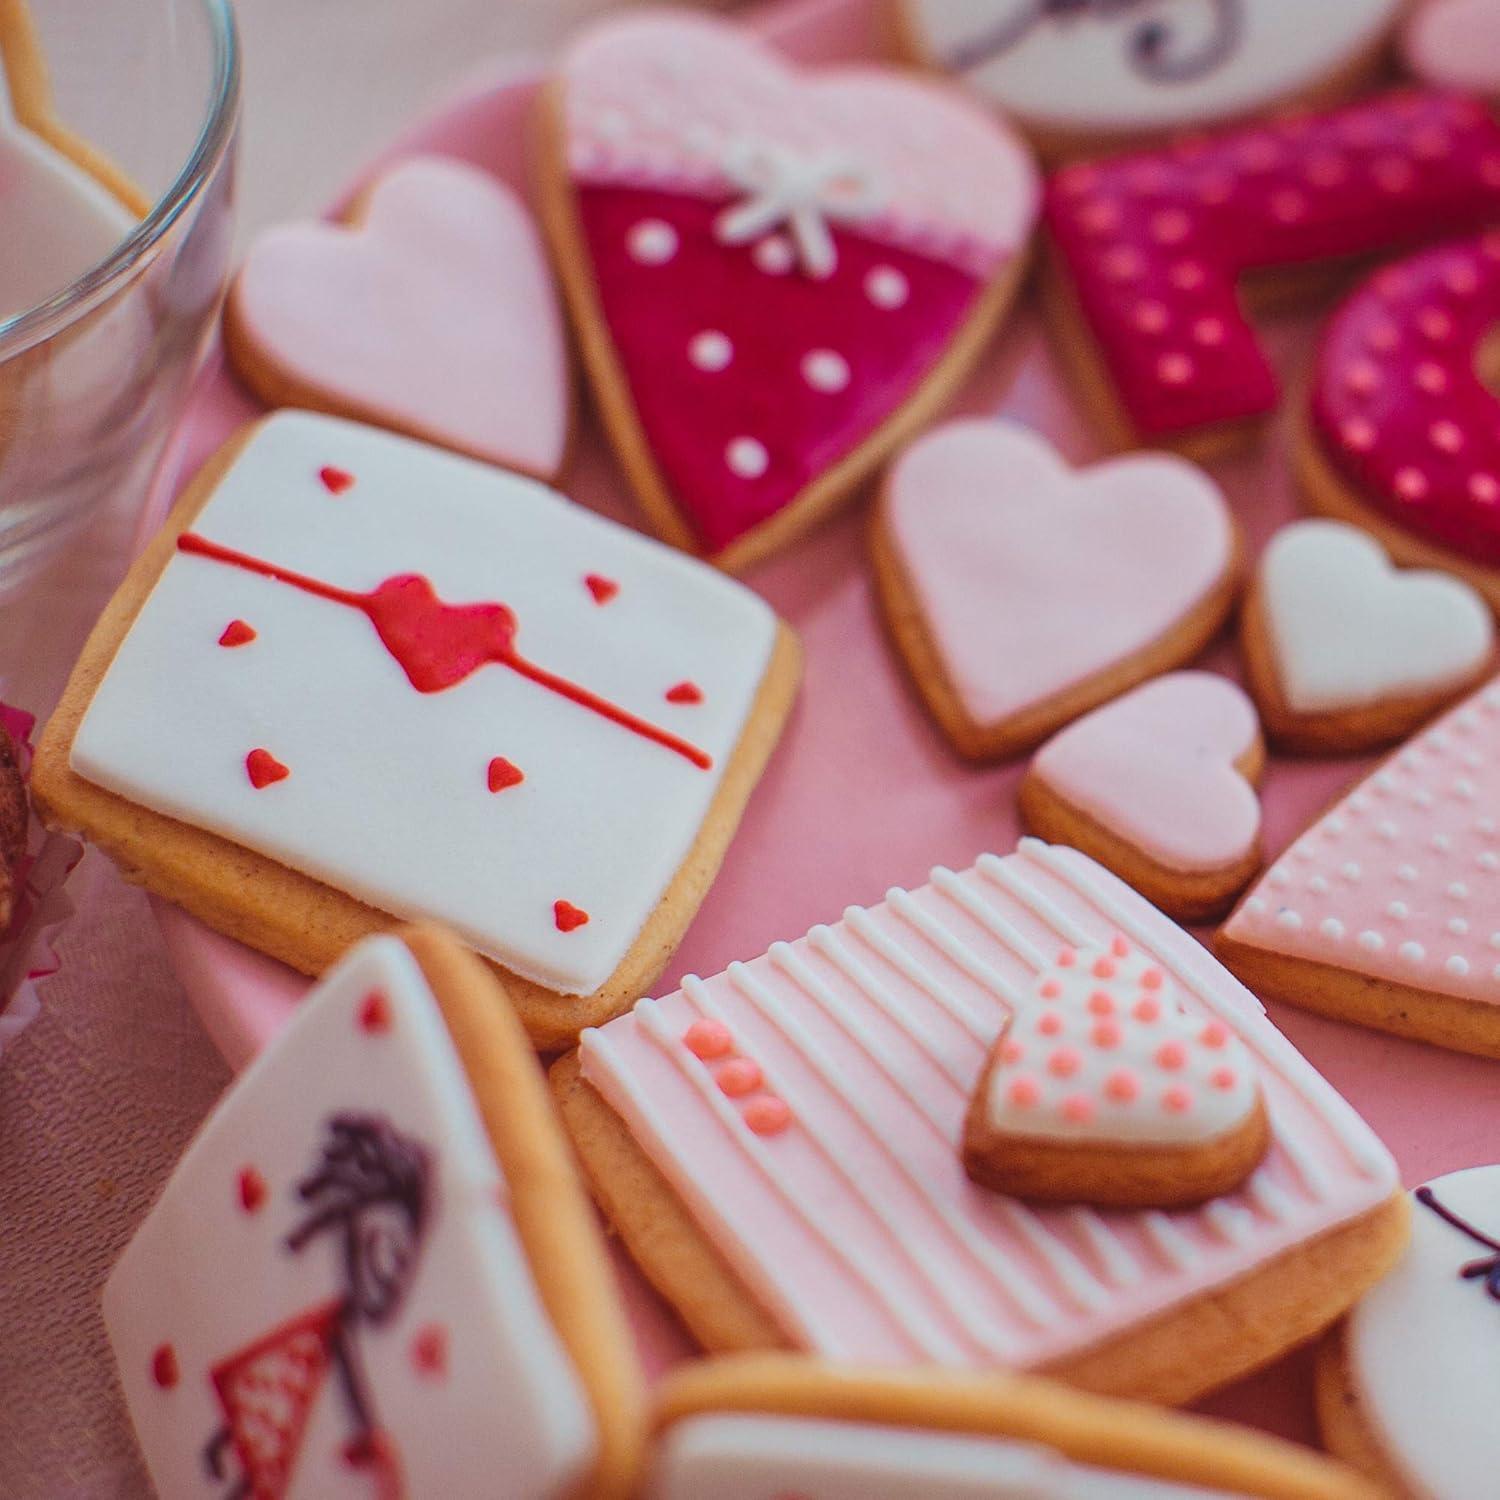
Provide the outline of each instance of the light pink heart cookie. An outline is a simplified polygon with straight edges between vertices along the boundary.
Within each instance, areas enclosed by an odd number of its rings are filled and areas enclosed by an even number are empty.
[[[1064,728],[1037,753],[1020,790],[1021,807],[1029,825],[1049,841],[1068,843],[1100,860],[1177,920],[1201,920],[1221,912],[1259,866],[1260,805],[1253,784],[1265,760],[1258,719],[1247,695],[1227,678],[1204,672],[1179,672],[1150,681]]]
[[[972,362],[1017,288],[1040,194],[1029,150],[990,114],[917,76],[867,65],[800,71],[746,31],[721,22],[666,12],[611,22],[594,29],[565,55],[544,118],[543,215],[613,442],[653,524],[665,538],[736,569],[782,544],[852,490],[894,444],[934,414]]]
[[[1402,58],[1411,72],[1424,82],[1440,87],[1491,95],[1500,94],[1500,4],[1495,0],[1429,0],[1417,8],[1406,24],[1401,43]]]
[[[1035,744],[1057,727],[1143,680],[1192,659],[1219,629],[1233,603],[1239,574],[1237,533],[1222,494],[1203,471],[1174,455],[1137,454],[1073,472],[1041,437],[1014,423],[966,419],[937,429],[910,447],[889,472],[873,544],[877,583],[893,635],[928,706],[961,753],[978,759],[1010,754]]]
[[[483,171],[453,160],[417,157],[402,162],[372,185],[347,225],[295,224],[276,228],[258,238],[232,287],[226,313],[226,343],[239,374],[268,405],[305,407],[368,421],[542,478],[554,477],[564,458],[571,415],[565,339],[545,255],[529,212],[507,186]]]

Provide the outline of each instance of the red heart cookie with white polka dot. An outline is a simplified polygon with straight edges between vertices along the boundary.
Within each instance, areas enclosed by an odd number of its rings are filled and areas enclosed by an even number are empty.
[[[968,367],[1014,294],[1039,200],[1029,152],[1005,127],[974,107],[915,78],[869,66],[803,74],[744,32],[718,21],[658,14],[600,26],[571,49],[545,102],[544,219],[610,433],[652,523],[667,540],[738,568],[784,543],[851,490],[902,436],[933,415]]]
[[[1183,1207],[1235,1190],[1257,1166],[1268,1148],[1269,1134],[1255,1064],[1248,1050],[1221,1019],[1187,1015],[1176,1000],[1171,979],[1152,957],[1118,934],[1106,950],[1063,949],[1037,979],[1029,999],[998,1038],[972,1098],[965,1129],[964,1160],[970,1176],[987,1187],[1020,1197],[1106,1206]]]

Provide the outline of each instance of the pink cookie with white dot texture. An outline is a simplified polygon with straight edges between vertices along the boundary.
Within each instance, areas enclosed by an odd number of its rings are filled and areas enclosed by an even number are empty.
[[[1454,1049],[1500,1059],[1500,840],[1500,683],[1490,683],[1396,753],[1293,844],[1220,930],[1215,947],[1228,966],[1262,996]]]
[[[1013,297],[1038,209],[1039,189],[1028,149],[982,110],[920,79],[866,64],[801,73],[747,33],[719,21],[662,14],[610,22],[589,33],[566,54],[543,104],[542,214],[611,439],[652,524],[664,538],[736,570],[782,545],[849,494],[897,442],[935,414],[970,367]]]

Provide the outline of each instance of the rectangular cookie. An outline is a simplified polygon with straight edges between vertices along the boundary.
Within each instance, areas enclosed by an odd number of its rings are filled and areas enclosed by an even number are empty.
[[[796,640],[758,597],[709,568],[594,514],[536,483],[391,434],[325,416],[284,411],[240,433],[200,472],[95,629],[37,755],[34,790],[50,822],[85,834],[142,883],[232,936],[312,974],[395,917],[441,920],[494,962],[536,1045],[556,1048],[637,998],[661,970],[706,891],[787,713],[800,671]]]
[[[962,876],[940,869],[922,891],[903,893],[730,969],[584,1034],[580,1050],[554,1067],[553,1082],[597,1195],[635,1257],[711,1349],[797,1348],[844,1360],[1049,1370],[1103,1392],[1182,1402],[1265,1361],[1329,1323],[1399,1254],[1407,1224],[1394,1163],[1370,1130],[1265,1018],[1260,1004],[1187,935],[1082,854],[1028,840],[1008,859],[986,856]],[[1272,1132],[1270,1152],[1241,1191],[1189,1211],[1100,1212],[1086,1207],[1034,1208],[974,1185],[958,1154],[966,1108],[990,1047],[1045,962],[1063,946],[1102,947],[1117,933],[1151,955],[1174,984],[1185,1010],[1222,1021],[1253,1055]],[[702,1021],[721,1027],[712,1065],[697,1056]]]

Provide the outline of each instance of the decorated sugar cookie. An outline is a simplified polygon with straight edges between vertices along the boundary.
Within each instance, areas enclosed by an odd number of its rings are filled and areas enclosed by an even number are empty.
[[[1423,82],[1439,87],[1465,90],[1488,96],[1500,95],[1500,6],[1493,0],[1423,0],[1413,9],[1402,31],[1401,54],[1406,67]]]
[[[1328,519],[1294,522],[1277,533],[1262,554],[1242,618],[1241,635],[1250,684],[1270,737],[1285,748],[1318,752],[1351,752],[1397,741],[1477,684],[1493,667],[1494,621],[1482,598],[1464,582],[1448,573],[1394,570],[1378,542],[1358,528]]]
[[[126,1402],[155,1488],[163,1496],[321,1497],[493,1496],[498,1473],[514,1500],[627,1493],[640,1447],[640,1382],[602,1244],[556,1127],[530,1049],[485,970],[449,939],[429,929],[370,939],[337,965],[208,1118],[108,1279],[103,1309]]]
[[[929,1370],[905,1374],[793,1357],[761,1356],[696,1362],[670,1375],[657,1393],[656,1440],[643,1500],[783,1500],[909,1500],[1123,1500],[1373,1500],[1374,1491],[1353,1473],[1319,1455],[1241,1428],[1091,1396],[1036,1377]]]
[[[1298,461],[1304,495],[1313,509],[1366,527],[1400,563],[1442,567],[1463,576],[1500,607],[1500,404],[1489,383],[1494,372],[1491,335],[1500,317],[1500,234],[1488,233],[1383,267],[1353,292],[1324,328],[1314,365],[1307,428],[1298,446]]]
[[[969,418],[945,425],[910,445],[888,472],[871,541],[878,593],[889,627],[919,693],[956,748],[973,759],[1002,756],[1026,749],[1069,720],[1151,676],[1192,659],[1216,633],[1233,605],[1238,573],[1238,538],[1222,494],[1207,474],[1174,456],[1145,453],[1072,472],[1041,436],[1013,423]]]
[[[1020,808],[1029,826],[1046,839],[1069,844],[1092,855],[1177,920],[1200,920],[1221,912],[1259,867],[1260,804],[1254,788],[1264,761],[1259,722],[1247,696],[1228,679],[1209,673],[1182,672],[1155,679],[1073,723],[1045,744],[1033,760],[1020,789]]]
[[[269,406],[306,406],[384,425],[545,479],[555,476],[563,460],[570,422],[565,337],[539,235],[524,204],[501,182],[477,168],[448,159],[416,157],[399,163],[366,190],[347,225],[295,224],[272,229],[257,239],[233,285],[226,310],[226,344],[241,376]]]
[[[1280,385],[1245,313],[1241,292],[1288,292],[1339,261],[1475,231],[1500,214],[1500,128],[1480,101],[1446,93],[1411,91],[1369,98],[1327,113],[1239,127],[1204,140],[1070,166],[1048,185],[1047,218],[1053,252],[1052,318],[1062,352],[1109,437],[1124,446],[1162,442],[1194,452],[1214,451],[1252,431],[1280,402]]]
[[[1319,1329],[1383,1272],[1403,1244],[1405,1209],[1392,1162],[1375,1137],[1266,1019],[1258,1003],[1190,937],[1083,854],[1029,840],[1008,858],[985,857],[964,874],[938,869],[924,889],[900,891],[708,980],[685,978],[681,990],[584,1034],[579,1052],[553,1067],[553,1084],[596,1195],[627,1247],[707,1349],[785,1348],[889,1366],[919,1364],[1051,1371],[1093,1390],[1179,1403],[1237,1376]],[[1102,1212],[1086,1204],[1039,1206],[976,1184],[964,1170],[964,1119],[997,1038],[1026,1016],[1065,947],[1096,958],[1119,938],[1162,979],[1162,991],[1222,1049],[1235,1078],[1227,1091],[1192,1050],[1129,1068],[1140,1089],[1130,1119],[1154,1123],[1154,1106],[1198,1118],[1246,1101],[1252,1072],[1270,1132],[1269,1150],[1239,1189],[1192,1209]],[[1314,1242],[1321,1267],[1315,1287],[1301,1272]],[[1039,1113],[1051,1098],[1051,1073],[1036,1095]]]
[[[1218,934],[1216,951],[1258,995],[1468,1052],[1500,1057],[1500,836],[1500,685],[1488,685],[1405,745],[1299,838],[1243,901]]]
[[[1500,1166],[1480,1166],[1444,1175],[1414,1191],[1411,1245],[1391,1273],[1362,1300],[1322,1346],[1318,1377],[1319,1416],[1326,1446],[1368,1472],[1400,1500],[1485,1500],[1494,1493],[1500,1440],[1486,1414],[1489,1397],[1500,1377],[1500,1345],[1495,1336],[1500,1319]]]
[[[1040,197],[1030,155],[1008,130],[962,99],[906,74],[862,64],[802,72],[736,26],[665,12],[604,23],[568,50],[544,102],[543,216],[610,436],[651,523],[665,539],[738,569],[786,542],[851,492],[895,444],[941,407],[979,353],[1017,288]]]
[[[965,1126],[964,1160],[971,1177],[983,1185],[1027,1199],[1115,1206],[1184,1207],[1233,1192],[1266,1155],[1268,1132],[1255,1063],[1227,1025],[1183,1012],[1173,983],[1151,955],[1117,932],[1107,946],[1063,947],[1043,970],[993,1048],[972,1099]]]
[[[0,216],[6,227],[0,235],[0,320],[26,311],[54,295],[112,251],[150,206],[114,165],[62,125],[53,112],[45,62],[25,0],[0,2]]]
[[[895,0],[904,40],[918,58],[950,72],[1017,121],[1051,152],[1107,145],[1112,140],[1208,126],[1294,100],[1344,90],[1371,72],[1400,0],[1236,0],[969,0]]]
[[[308,413],[283,412],[244,432],[204,469],[97,629],[38,755],[34,792],[52,821],[82,830],[151,887],[232,935],[314,973],[356,938],[403,915],[440,918],[495,963],[538,1045],[555,1047],[632,1001],[666,961],[709,882],[787,711],[798,675],[797,645],[758,597],[697,562],[599,517],[533,482],[378,430]]]

